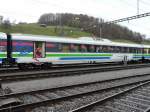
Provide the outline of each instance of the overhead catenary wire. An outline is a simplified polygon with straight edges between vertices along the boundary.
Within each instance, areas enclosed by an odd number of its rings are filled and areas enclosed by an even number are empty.
[[[140,18],[150,16],[150,12],[146,13],[145,13],[133,16],[128,17],[115,20],[107,22],[104,22],[108,24],[113,23],[117,23],[125,21],[127,21]]]

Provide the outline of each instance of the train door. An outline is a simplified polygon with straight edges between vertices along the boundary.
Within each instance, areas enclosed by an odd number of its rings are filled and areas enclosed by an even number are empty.
[[[34,58],[45,58],[45,42],[34,42]]]

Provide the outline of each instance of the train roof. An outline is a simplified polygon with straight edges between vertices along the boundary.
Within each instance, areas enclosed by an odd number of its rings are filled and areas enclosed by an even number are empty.
[[[104,45],[115,46],[130,47],[136,47],[141,48],[145,47],[146,48],[150,48],[150,46],[148,45],[135,44],[121,43],[117,42],[113,42],[107,39],[100,39],[98,40],[94,38],[90,37],[85,37],[75,38],[77,39],[73,38],[62,37],[54,36],[48,36],[38,35],[22,34],[12,34],[12,39],[15,40],[23,40],[34,41],[53,42],[68,43],[83,44],[99,45]],[[5,33],[0,33],[0,38],[2,39],[6,39],[7,37]]]

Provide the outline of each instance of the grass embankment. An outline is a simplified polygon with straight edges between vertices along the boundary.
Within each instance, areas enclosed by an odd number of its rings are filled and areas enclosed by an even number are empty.
[[[12,25],[9,29],[3,28],[5,27],[0,26],[0,32],[4,32],[7,33],[5,32],[14,33],[20,33],[27,34],[42,35],[57,36],[73,37],[73,38],[85,36],[90,36],[93,34],[86,32],[80,30],[82,29],[72,27],[64,26],[63,25],[62,29],[58,26],[52,26],[42,27],[38,24],[34,23],[29,23],[31,24],[22,24]],[[111,41],[118,42],[127,43],[136,44],[140,44],[135,42],[134,41],[122,39],[114,39]],[[150,45],[150,41],[144,41],[141,43]]]
[[[6,29],[1,26],[0,27],[0,32],[4,32],[17,33],[31,34],[38,35],[49,35],[54,36],[58,36],[62,35],[60,36],[73,37],[89,36],[92,34],[85,32],[84,32],[77,28],[67,27],[66,26],[62,27],[62,29],[58,26],[53,26],[41,27],[40,25],[36,24],[16,24],[18,25],[14,25],[10,27],[12,28]]]

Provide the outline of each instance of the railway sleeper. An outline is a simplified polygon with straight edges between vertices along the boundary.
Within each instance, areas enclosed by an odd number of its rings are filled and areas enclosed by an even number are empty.
[[[131,106],[123,103],[115,102],[111,103],[113,102],[108,102],[104,105],[107,105],[111,107],[116,109],[125,111],[130,112],[138,112],[143,111],[143,110],[137,107]]]
[[[47,69],[51,68],[52,64],[53,63],[19,63],[18,65],[19,69],[26,70],[30,69],[34,69],[38,68],[39,70],[39,68],[43,69]]]

